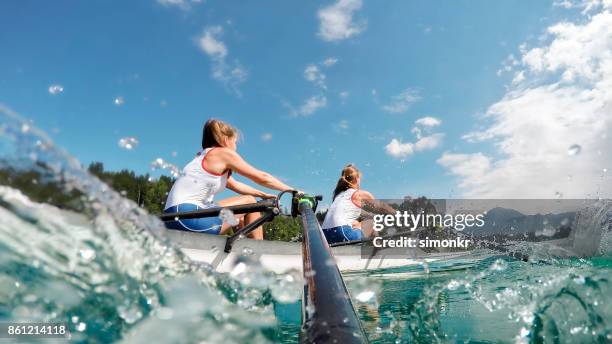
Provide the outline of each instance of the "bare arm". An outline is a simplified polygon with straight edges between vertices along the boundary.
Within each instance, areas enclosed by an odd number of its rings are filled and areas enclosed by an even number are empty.
[[[243,183],[236,180],[232,177],[229,177],[227,183],[227,187],[231,190],[243,195],[250,195],[255,197],[268,198],[274,198],[275,196],[254,188],[248,185]]]
[[[379,200],[376,200],[373,195],[369,192],[364,190],[357,191],[355,196],[356,200],[360,202],[363,210],[370,213],[378,213],[395,214],[396,210],[387,204]]]
[[[223,150],[223,152],[228,168],[262,186],[280,191],[293,190],[293,188],[283,183],[275,177],[268,173],[255,168],[249,164],[237,153],[231,150]]]

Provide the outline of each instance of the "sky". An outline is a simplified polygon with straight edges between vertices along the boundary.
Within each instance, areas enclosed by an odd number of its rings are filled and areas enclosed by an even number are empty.
[[[149,0],[125,1],[15,1],[0,2],[0,103],[28,118],[85,165],[100,160],[108,170],[130,169],[140,173],[167,173],[151,170],[151,163],[158,158],[182,168],[200,149],[202,125],[209,118],[220,118],[238,127],[243,136],[237,151],[249,162],[299,189],[330,196],[344,164],[355,163],[363,172],[362,187],[380,198],[400,198],[405,196],[502,198],[611,197],[612,137],[607,135],[612,126],[612,4],[611,0],[560,1],[495,0],[421,1],[386,0],[288,1]]]

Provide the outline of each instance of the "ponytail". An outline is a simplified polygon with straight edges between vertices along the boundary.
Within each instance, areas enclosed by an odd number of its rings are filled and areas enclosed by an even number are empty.
[[[349,164],[342,169],[341,175],[337,183],[333,196],[333,200],[335,200],[336,196],[341,193],[351,188],[357,188],[357,179],[361,176],[361,172],[353,164]]]
[[[220,120],[214,119],[209,119],[205,124],[203,129],[202,142],[202,149],[205,149],[213,147],[221,147],[225,139],[238,138],[239,134],[238,130],[232,126]]]

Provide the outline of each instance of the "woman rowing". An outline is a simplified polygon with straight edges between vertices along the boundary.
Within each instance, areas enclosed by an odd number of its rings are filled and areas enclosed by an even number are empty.
[[[322,228],[328,243],[334,243],[346,241],[360,240],[365,237],[371,236],[372,232],[372,228],[363,228],[360,219],[362,212],[364,206],[370,209],[386,212],[394,212],[392,208],[380,201],[376,201],[374,197],[370,192],[360,189],[361,173],[354,164],[348,164],[342,171],[333,194],[333,200],[332,204],[328,210],[323,223]]]
[[[219,120],[211,119],[204,124],[202,140],[202,151],[190,162],[184,167],[183,172],[173,185],[169,193],[166,203],[164,213],[172,213],[197,210],[215,207],[224,207],[252,203],[256,202],[255,197],[266,198],[271,198],[275,196],[259,190],[238,181],[231,176],[233,171],[264,187],[281,191],[293,189],[270,174],[257,169],[246,162],[237,152],[238,131],[230,125]],[[168,228],[214,234],[225,234],[231,226],[218,217],[207,217],[209,218],[179,219],[165,223]],[[215,196],[227,188],[241,195],[213,202]],[[252,222],[259,217],[259,212],[235,216],[246,225]],[[251,238],[263,240],[263,228],[260,226],[249,234]]]

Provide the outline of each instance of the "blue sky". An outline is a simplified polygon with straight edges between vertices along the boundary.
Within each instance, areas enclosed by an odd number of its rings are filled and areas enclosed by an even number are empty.
[[[491,142],[469,143],[462,136],[484,125],[478,118],[507,93],[513,76],[502,69],[520,56],[520,44],[539,45],[546,28],[557,22],[576,19],[581,11],[544,1],[399,1],[233,1],[143,0],[135,1],[3,1],[0,5],[0,101],[30,119],[82,162],[102,161],[109,170],[128,168],[141,173],[150,172],[150,162],[160,157],[181,167],[199,151],[202,123],[212,116],[236,125],[244,135],[238,149],[247,161],[303,190],[330,195],[342,167],[349,162],[356,163],[364,173],[363,187],[384,198],[411,196],[446,197],[457,194],[457,176],[437,162],[444,152],[476,151],[496,157],[500,153]],[[121,149],[117,143],[123,137],[136,137],[140,143],[132,150]],[[62,92],[49,92],[51,85],[61,85]],[[121,105],[114,104],[117,97],[124,99]]]

